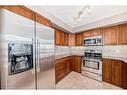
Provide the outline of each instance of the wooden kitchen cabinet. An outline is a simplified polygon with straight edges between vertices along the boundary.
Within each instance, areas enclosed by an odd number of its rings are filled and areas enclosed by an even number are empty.
[[[68,33],[66,33],[58,29],[55,29],[55,44],[57,45],[64,46],[68,46]]]
[[[87,37],[98,36],[102,36],[102,29],[100,28],[96,29],[90,30],[83,32],[83,36],[84,38]]]
[[[55,29],[55,44],[57,45],[61,45],[61,32],[57,29]]]
[[[112,68],[111,76],[112,80],[111,78],[112,81],[112,84],[119,86],[121,86],[122,80],[122,65],[121,61],[117,60],[112,60],[111,63],[112,67],[111,70]]]
[[[103,81],[116,85],[121,87],[122,81],[122,65],[121,61],[117,60],[109,59],[103,59],[102,73],[102,77]]]
[[[127,89],[127,63],[123,62],[122,65],[123,69],[122,67],[122,87],[125,89]]]
[[[77,34],[76,35],[76,46],[83,46],[83,33],[79,33]]]
[[[51,27],[51,21],[48,19],[44,17],[37,13],[36,14],[36,21],[41,24]]]
[[[67,33],[64,33],[64,41],[63,42],[65,43],[62,43],[66,46],[68,46],[69,38]]]
[[[69,34],[69,46],[75,46],[75,34]]]
[[[25,17],[29,19],[34,20],[34,12],[26,7],[25,6],[17,5],[3,5],[2,8],[8,10],[17,14]]]
[[[71,66],[72,70],[76,72],[81,73],[81,64],[82,60],[81,56],[73,56],[72,58],[72,62]]]
[[[56,83],[57,83],[61,80],[72,71],[74,71],[80,73],[81,73],[81,59],[82,61],[81,56],[70,56],[68,57],[67,57],[55,60],[55,69]]]
[[[71,66],[70,57],[66,57],[66,58],[59,59],[55,61],[55,69],[56,83],[57,83],[67,75],[72,71],[71,68]]]
[[[103,28],[103,41],[104,45],[117,45],[118,43],[118,26],[113,26],[109,27]]]
[[[109,59],[103,59],[102,70],[102,80],[106,82],[111,83],[111,71],[112,73],[111,66],[111,60]]]
[[[119,25],[119,30],[118,34],[119,44],[122,45],[127,45],[127,23],[125,24]]]
[[[40,23],[49,27],[51,27],[51,21],[45,17],[44,17],[37,13],[26,7],[22,5],[4,5],[0,7],[2,8],[0,9],[5,9],[15,13],[19,15],[23,16],[27,18],[38,22],[39,23]]]

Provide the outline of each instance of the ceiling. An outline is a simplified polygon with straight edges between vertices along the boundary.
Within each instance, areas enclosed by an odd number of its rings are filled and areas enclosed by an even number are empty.
[[[127,6],[90,6],[90,10],[92,11],[88,12],[85,10],[83,15],[76,24],[74,18],[76,15],[77,17],[78,12],[82,10],[84,6],[28,6],[31,8],[36,11],[42,12],[42,14],[46,13],[47,12],[51,15],[49,16],[50,15],[46,15],[52,20],[54,16],[55,18],[55,19],[59,20],[59,24],[57,25],[60,25],[60,23],[64,23],[63,28],[67,29],[69,31],[73,31],[73,29],[79,28],[79,27],[87,25],[98,21],[102,20],[106,18],[113,17],[113,16],[127,12]],[[53,17],[51,17],[52,14]],[[43,11],[45,10],[46,12]]]

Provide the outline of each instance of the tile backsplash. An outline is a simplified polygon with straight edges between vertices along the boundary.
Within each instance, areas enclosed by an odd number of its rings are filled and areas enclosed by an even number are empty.
[[[66,46],[56,46],[55,49],[55,55],[65,54],[70,53],[77,53],[84,54],[84,50],[87,49],[102,49],[103,56],[108,56],[123,57],[127,57],[127,45],[110,45],[108,46],[74,46],[70,47]]]

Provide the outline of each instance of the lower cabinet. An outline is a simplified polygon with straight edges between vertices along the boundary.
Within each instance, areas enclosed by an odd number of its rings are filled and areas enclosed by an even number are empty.
[[[73,56],[72,66],[71,64],[72,68],[72,70],[76,72],[81,73],[81,60],[82,62],[81,56]]]
[[[67,57],[55,60],[55,69],[56,83],[57,83],[72,71],[74,71],[80,73],[81,71],[81,56],[70,56],[68,57]]]
[[[125,89],[127,89],[127,63],[123,62],[122,64],[123,66],[122,70],[123,68],[122,73],[122,87]]]
[[[124,61],[109,59],[103,59],[102,75],[103,82],[104,81],[120,87],[127,88],[127,63],[122,62]]]

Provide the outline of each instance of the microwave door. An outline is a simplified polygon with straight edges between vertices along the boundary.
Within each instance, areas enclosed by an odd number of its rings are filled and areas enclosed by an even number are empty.
[[[54,89],[55,87],[55,74],[54,59],[54,30],[48,27],[42,25],[38,23],[36,23],[37,39],[38,42],[36,43],[38,43],[37,50],[38,51],[37,56],[38,61],[36,67],[37,65],[37,89]]]

